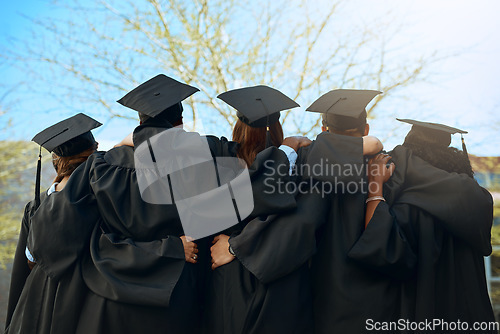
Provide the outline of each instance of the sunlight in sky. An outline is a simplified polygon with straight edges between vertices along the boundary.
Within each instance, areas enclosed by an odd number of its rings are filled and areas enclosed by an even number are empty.
[[[400,90],[400,98],[396,95],[389,104],[385,104],[377,112],[377,118],[371,122],[373,134],[382,138],[389,149],[402,142],[409,127],[395,121],[395,117],[408,118],[443,123],[470,131],[466,138],[470,152],[477,155],[500,155],[500,147],[491,141],[500,129],[500,97],[497,92],[500,85],[500,45],[499,41],[500,21],[497,17],[500,12],[500,2],[493,0],[466,1],[436,0],[403,1],[399,0],[350,0],[343,3],[341,10],[344,14],[338,24],[347,26],[352,22],[368,22],[374,17],[384,16],[386,25],[392,25],[394,16],[403,18],[404,26],[394,28],[399,33],[389,42],[395,49],[404,46],[406,57],[424,52],[429,54],[437,50],[446,55],[457,54],[448,58],[433,71],[430,83],[420,83]],[[51,12],[50,0],[6,1],[0,13],[0,47],[8,47],[8,38],[26,38],[31,23],[20,15],[43,17]],[[20,113],[12,116],[12,128],[0,138],[31,139],[30,135],[51,124],[59,116],[55,115],[49,119],[34,118],[29,122],[21,123],[27,118]],[[135,126],[134,122],[116,119],[97,133],[97,138],[101,143],[101,148],[109,148],[129,132]],[[15,68],[2,68],[0,63],[0,96],[12,94],[10,84],[21,79]],[[312,100],[301,103],[303,111]],[[453,145],[459,147],[459,140],[454,138]],[[217,133],[227,136],[231,133]],[[56,15],[65,15],[63,11]],[[358,87],[368,89],[372,87]]]

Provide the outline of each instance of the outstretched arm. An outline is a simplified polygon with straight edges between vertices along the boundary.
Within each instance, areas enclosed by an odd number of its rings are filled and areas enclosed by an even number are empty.
[[[117,144],[113,147],[125,146],[129,146],[134,147],[133,140],[133,132],[132,132],[123,139]]]
[[[383,145],[381,141],[377,138],[373,136],[364,136],[363,138],[362,136],[363,142],[363,155],[373,155],[378,153],[383,149]]]

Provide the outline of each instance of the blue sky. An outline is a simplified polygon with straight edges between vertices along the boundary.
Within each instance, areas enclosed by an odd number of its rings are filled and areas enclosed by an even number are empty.
[[[451,0],[437,1],[424,0],[416,1],[386,0],[352,0],[347,3],[347,10],[352,13],[346,21],[367,21],[374,15],[383,15],[389,11],[404,18],[406,33],[398,37],[401,44],[410,44],[415,52],[426,50],[460,50],[460,55],[445,61],[439,68],[432,84],[419,84],[408,88],[399,100],[393,98],[391,105],[383,105],[372,125],[372,133],[383,139],[388,150],[400,142],[410,127],[396,122],[395,117],[410,118],[443,123],[467,130],[466,141],[470,152],[477,155],[486,156],[500,155],[500,146],[496,138],[500,125],[500,96],[497,91],[500,84],[500,36],[500,20],[496,17],[500,10],[500,2],[481,0],[476,2]],[[30,22],[21,16],[42,17],[49,15],[65,15],[64,11],[54,14],[49,1],[34,0],[4,2],[0,14],[0,47],[8,47],[10,38],[24,39],[29,37]],[[30,140],[32,135],[61,118],[69,117],[73,111],[61,110],[50,98],[38,100],[28,108],[36,109],[39,105],[42,111],[53,110],[48,118],[38,114],[35,110],[23,110],[23,103],[13,102],[12,108],[15,112],[8,114],[12,121],[11,126],[4,130],[0,139],[9,138]],[[107,148],[127,134],[135,125],[134,121],[114,120],[97,131],[97,139]],[[0,66],[0,97],[8,93],[12,101],[22,101],[26,91],[13,89],[12,83],[23,79],[16,68]],[[313,101],[300,101],[302,111]],[[452,145],[459,147],[459,139],[456,135]],[[92,111],[79,110],[75,105],[75,112],[87,112],[92,116]],[[53,84],[52,94],[57,94],[57,83]],[[225,129],[219,135],[229,136],[229,131]],[[6,122],[8,118],[0,117],[0,121]]]

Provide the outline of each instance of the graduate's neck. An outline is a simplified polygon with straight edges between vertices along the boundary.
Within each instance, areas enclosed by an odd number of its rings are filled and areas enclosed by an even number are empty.
[[[65,186],[69,178],[69,175],[64,177],[63,178],[57,185],[56,183],[55,190],[57,191],[61,191]]]

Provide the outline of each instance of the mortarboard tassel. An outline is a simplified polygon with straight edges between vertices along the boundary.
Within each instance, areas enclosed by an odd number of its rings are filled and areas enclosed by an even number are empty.
[[[270,132],[269,119],[269,114],[267,115],[266,132],[266,148],[272,146],[272,141]],[[264,107],[265,109],[265,106]],[[267,112],[267,109],[266,110]]]
[[[266,148],[270,147],[271,145],[272,147],[272,142],[270,133],[270,129],[268,125],[266,128]]]
[[[468,157],[468,154],[465,142],[463,136],[464,135],[461,135],[462,147],[462,149],[466,156],[467,155]]]
[[[39,156],[37,163],[36,177],[35,190],[35,210],[39,207],[40,203],[40,190],[41,184],[40,186],[41,174],[41,160],[42,156],[41,151],[41,147],[40,145]]]
[[[467,150],[463,136],[463,134],[461,134],[462,146],[462,150],[470,165],[470,161]]]
[[[272,142],[270,133],[269,118],[270,114],[266,106],[263,102],[261,98],[257,98],[256,100],[260,101],[265,111],[267,116],[266,119],[266,146],[265,148],[272,146]]]

